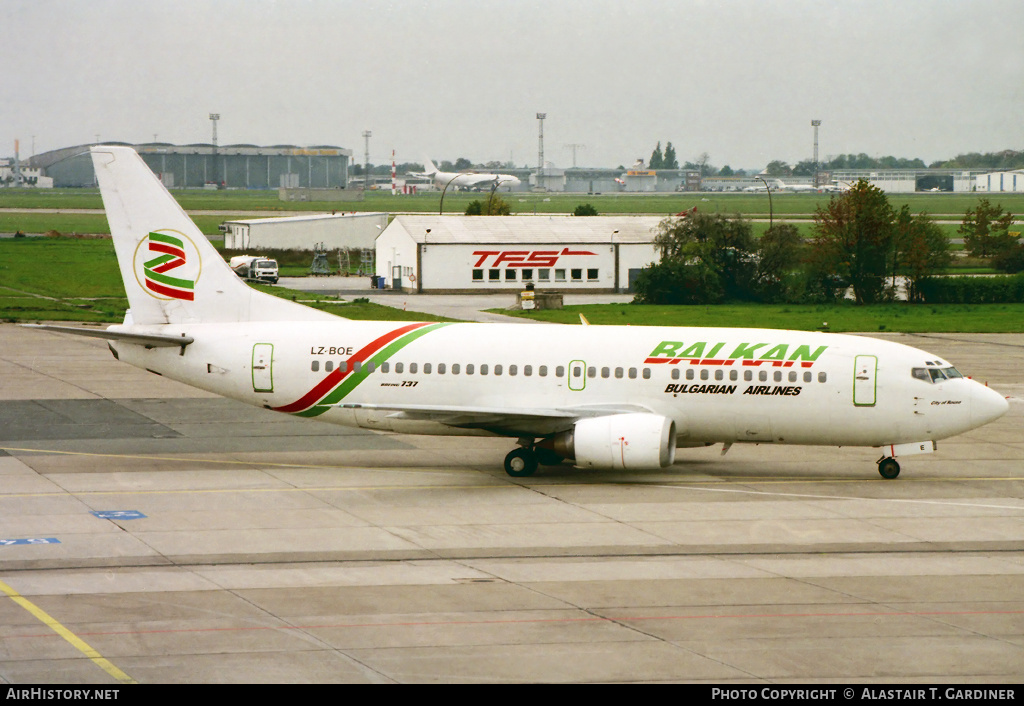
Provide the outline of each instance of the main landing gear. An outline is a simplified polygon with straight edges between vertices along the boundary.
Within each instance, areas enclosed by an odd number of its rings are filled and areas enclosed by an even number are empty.
[[[507,474],[513,477],[529,477],[535,473],[539,465],[550,466],[557,466],[564,460],[562,456],[547,448],[535,446],[531,443],[515,449],[507,454],[504,461],[504,467]]]
[[[882,457],[878,462],[878,469],[881,476],[886,479],[894,479],[900,474],[900,467],[897,461],[891,457]]]

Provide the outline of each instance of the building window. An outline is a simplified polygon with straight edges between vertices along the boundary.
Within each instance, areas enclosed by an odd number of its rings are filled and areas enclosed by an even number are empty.
[[[582,281],[582,268],[572,268],[570,271],[572,281]]]
[[[555,269],[555,280],[564,282],[566,279],[565,269]]]
[[[599,278],[599,273],[598,269],[594,268],[587,268],[587,277],[588,281],[597,281]]]
[[[550,281],[550,269],[544,268],[540,268],[542,269],[538,269],[538,279],[541,281]]]
[[[472,269],[472,280],[475,282],[480,282],[484,281],[483,273],[483,269]]]
[[[533,269],[522,269],[522,280],[528,281],[533,279]]]
[[[510,268],[505,270],[505,277],[506,281],[515,281],[517,278],[517,274],[515,269]]]
[[[488,275],[490,281],[500,281],[500,276],[501,272],[500,269],[490,269]]]

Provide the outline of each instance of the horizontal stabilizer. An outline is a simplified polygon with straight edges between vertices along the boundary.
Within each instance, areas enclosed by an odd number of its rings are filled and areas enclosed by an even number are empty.
[[[184,347],[194,342],[194,338],[185,335],[177,336],[157,334],[149,334],[121,332],[104,329],[90,329],[50,325],[22,324],[23,327],[34,328],[62,333],[117,341],[144,346],[148,348],[163,347]]]

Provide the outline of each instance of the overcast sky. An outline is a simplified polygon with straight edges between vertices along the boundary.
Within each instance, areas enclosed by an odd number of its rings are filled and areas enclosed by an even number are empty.
[[[48,150],[100,140],[187,143],[211,141],[210,112],[219,112],[219,144],[329,144],[349,148],[363,162],[363,130],[371,130],[370,162],[390,162],[393,148],[398,162],[466,158],[478,163],[497,159],[535,167],[538,157],[537,112],[545,112],[545,161],[572,167],[571,143],[578,143],[577,165],[613,167],[649,157],[656,143],[672,141],[681,163],[706,152],[715,167],[760,168],[774,158],[794,164],[813,155],[812,119],[821,119],[819,157],[851,152],[937,160],[968,151],[1024,150],[1024,3],[1020,0],[235,0],[0,0],[0,155],[13,155],[15,138],[21,138],[21,156]]]

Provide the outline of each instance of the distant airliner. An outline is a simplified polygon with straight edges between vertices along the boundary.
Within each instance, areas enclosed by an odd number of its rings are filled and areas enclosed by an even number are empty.
[[[447,186],[469,189],[478,188],[489,188],[497,183],[498,186],[511,187],[518,186],[522,182],[514,175],[470,172],[444,172],[439,170],[429,158],[426,162],[426,171],[422,173],[412,173],[416,176],[431,178],[437,188],[443,189]]]
[[[780,179],[776,179],[775,183],[778,189],[793,192],[804,193],[815,192],[819,192],[820,188],[816,186],[808,184],[786,184]]]
[[[881,447],[878,471],[888,479],[899,475],[896,456],[932,452],[937,441],[986,424],[1007,412],[1007,399],[964,376],[941,357],[900,344],[849,335],[763,329],[590,326],[538,326],[530,332],[521,325],[350,321],[257,291],[241,281],[131,147],[94,146],[92,156],[130,307],[123,323],[98,331],[46,325],[40,328],[104,338],[116,358],[150,372],[277,412],[369,429],[420,434],[501,436],[516,440],[518,446],[505,457],[504,468],[512,476],[529,476],[539,466],[571,460],[577,467],[602,470],[660,469],[674,463],[677,448],[724,444],[723,453],[735,443]]]

